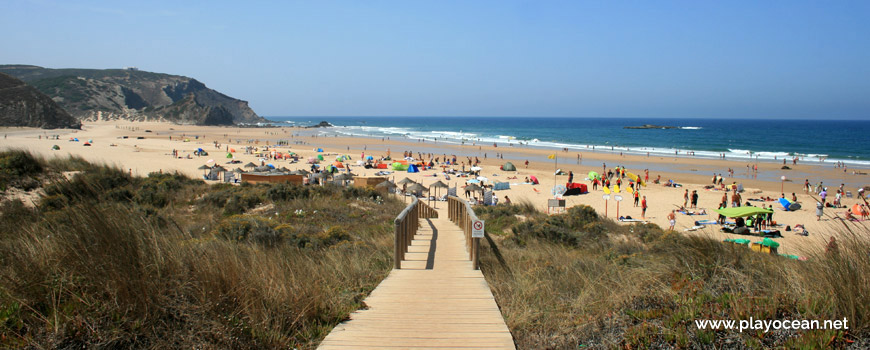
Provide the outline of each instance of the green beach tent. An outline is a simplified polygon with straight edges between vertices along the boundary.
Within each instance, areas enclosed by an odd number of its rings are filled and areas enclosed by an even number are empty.
[[[778,248],[780,244],[777,242],[769,238],[765,238],[761,241],[755,243],[759,244],[773,248]]]
[[[600,176],[598,173],[594,171],[590,171],[587,176],[590,180],[599,179],[599,181],[601,177]]]
[[[514,165],[510,162],[507,162],[503,165],[502,170],[505,171],[516,171],[516,169]]]
[[[318,154],[317,157],[318,160],[323,161],[324,159],[324,157],[322,155]]]
[[[726,217],[731,217],[731,218],[751,216],[761,213],[773,213],[773,210],[769,209],[764,209],[757,207],[746,206],[744,207],[727,208],[719,209],[715,209],[714,211]]]
[[[398,162],[394,162],[391,166],[392,169],[398,171],[403,171],[408,169],[408,166],[404,164]]]

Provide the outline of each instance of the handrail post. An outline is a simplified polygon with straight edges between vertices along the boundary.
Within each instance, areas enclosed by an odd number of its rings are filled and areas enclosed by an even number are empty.
[[[395,222],[395,236],[394,259],[394,269],[401,269],[401,264],[403,252],[401,246],[403,240],[401,239],[402,233],[402,223],[398,218]]]

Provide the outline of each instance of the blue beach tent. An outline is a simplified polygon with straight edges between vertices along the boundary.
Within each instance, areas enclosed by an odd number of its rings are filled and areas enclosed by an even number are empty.
[[[408,168],[407,172],[410,173],[415,173],[419,172],[419,170],[416,165],[412,164],[411,164],[407,166],[409,167]]]
[[[784,207],[782,208],[786,211],[789,211],[789,206],[790,208],[791,203],[788,199],[784,198],[780,198],[779,201],[779,203]]]

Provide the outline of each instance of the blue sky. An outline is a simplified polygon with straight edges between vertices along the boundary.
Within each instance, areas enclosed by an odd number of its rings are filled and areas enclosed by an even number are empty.
[[[361,1],[253,2],[0,0],[2,10],[0,64],[24,63],[54,68],[113,68],[136,65],[144,70],[189,76],[231,96],[249,101],[255,111],[264,116],[555,116],[606,117],[827,118],[870,119],[870,1],[400,1]]]

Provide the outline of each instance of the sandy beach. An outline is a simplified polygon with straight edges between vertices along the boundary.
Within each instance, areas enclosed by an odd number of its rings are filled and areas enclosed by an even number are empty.
[[[554,176],[554,168],[574,172],[574,182],[588,184],[589,194],[565,197],[568,207],[580,204],[588,205],[611,218],[617,218],[617,204],[614,200],[604,201],[602,190],[592,191],[591,182],[584,179],[589,171],[601,172],[604,165],[609,169],[622,164],[630,172],[643,176],[645,169],[649,169],[650,183],[639,191],[649,204],[645,219],[665,228],[669,227],[666,215],[683,204],[684,191],[698,191],[698,210],[706,209],[707,215],[688,215],[677,213],[675,230],[683,231],[694,226],[694,221],[715,220],[718,215],[712,211],[722,199],[723,191],[705,188],[711,181],[714,174],[722,174],[725,184],[738,183],[744,186],[743,200],[768,197],[779,198],[783,191],[789,199],[794,192],[805,209],[785,212],[775,201],[752,202],[756,207],[764,204],[776,208],[773,219],[781,224],[780,253],[804,256],[822,249],[829,237],[847,234],[843,222],[835,217],[842,217],[846,209],[826,208],[821,221],[816,221],[815,210],[816,200],[803,190],[805,177],[814,185],[821,181],[828,187],[828,201],[832,201],[840,184],[853,193],[867,182],[866,176],[844,172],[840,169],[800,162],[796,165],[788,163],[792,170],[781,170],[782,163],[758,163],[758,173],[749,171],[745,161],[739,161],[666,157],[623,156],[613,153],[584,151],[555,152],[558,164],[546,158],[553,150],[487,145],[461,145],[405,140],[323,136],[314,136],[312,129],[211,127],[144,122],[99,122],[85,124],[81,130],[47,130],[27,128],[0,128],[0,149],[24,149],[46,157],[80,156],[90,161],[119,167],[141,177],[156,171],[183,173],[194,178],[202,178],[203,171],[196,169],[211,159],[229,169],[251,162],[257,163],[259,156],[243,153],[244,147],[271,145],[280,139],[290,143],[276,148],[283,152],[292,151],[306,159],[317,154],[316,148],[322,148],[327,155],[351,155],[353,164],[365,154],[378,158],[390,153],[394,159],[401,157],[404,150],[424,154],[424,158],[456,155],[460,161],[476,157],[483,163],[481,174],[491,181],[511,182],[511,189],[494,192],[502,203],[507,195],[514,203],[527,200],[545,212],[554,184],[565,185],[568,176]],[[408,177],[427,186],[439,180],[461,187],[467,178],[451,177],[448,182],[439,171],[430,170],[417,173],[396,172],[389,177],[397,181]],[[619,204],[619,215],[641,219],[641,208],[633,206],[632,195],[623,192],[624,201]],[[709,225],[689,233],[719,239],[748,237],[720,232],[718,225]],[[811,234],[807,237],[784,231],[785,225],[794,226],[802,223]],[[286,160],[269,162],[292,170],[310,168],[304,161],[292,165]],[[866,232],[867,226],[867,221],[845,223],[856,232]],[[663,182],[671,180],[682,185],[679,189],[651,183],[660,175]],[[375,170],[352,166],[352,172],[362,176],[374,176]],[[231,148],[238,150],[233,154],[240,164],[227,165],[226,151]],[[498,168],[508,160],[517,166],[517,172],[504,172]],[[523,178],[534,175],[541,182],[537,185],[523,184]],[[844,198],[842,203],[849,207],[859,202],[859,198]],[[210,152],[209,156],[197,157],[193,153],[198,147]],[[503,153],[503,159],[495,159],[497,153]],[[726,171],[734,168],[733,178]],[[92,146],[82,146],[89,139]],[[52,145],[58,145],[60,150],[52,150]],[[750,237],[754,242],[761,238]]]

